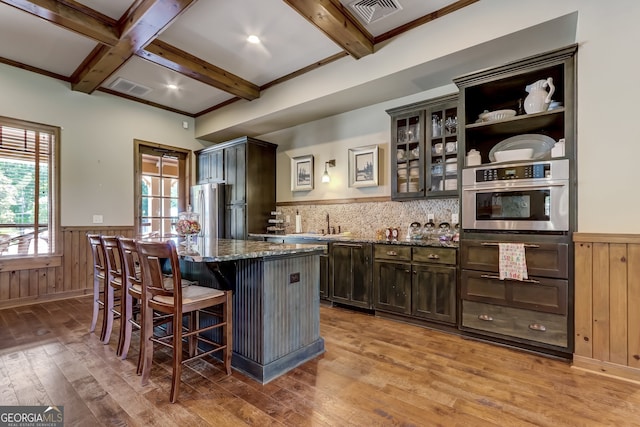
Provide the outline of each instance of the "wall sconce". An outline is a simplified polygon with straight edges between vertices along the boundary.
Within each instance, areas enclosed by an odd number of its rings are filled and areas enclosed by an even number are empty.
[[[322,176],[322,182],[325,183],[329,183],[331,180],[330,176],[328,173],[327,169],[327,165],[329,165],[331,167],[335,167],[336,163],[335,164],[335,159],[332,159],[332,160],[325,162],[325,167],[324,172]]]

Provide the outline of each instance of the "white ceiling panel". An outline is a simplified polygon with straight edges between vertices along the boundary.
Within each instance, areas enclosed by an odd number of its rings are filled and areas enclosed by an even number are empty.
[[[15,61],[65,76],[70,76],[97,44],[94,41],[50,23],[5,4],[0,4],[0,56]]]
[[[138,57],[133,57],[101,86],[108,88],[111,83],[119,77],[148,88],[152,90],[140,98],[142,99],[163,105],[169,105],[175,109],[193,114],[197,113],[231,98],[232,95],[163,67],[158,66]],[[168,89],[167,84],[175,84],[179,89]]]
[[[258,85],[262,85],[312,64],[342,51],[339,47],[282,0],[207,0],[196,3],[165,31],[160,35],[159,39]],[[247,37],[252,34],[259,36],[263,42],[256,45],[246,41]]]
[[[132,4],[132,0],[77,0],[77,2],[99,12],[113,19],[118,20],[128,9]]]

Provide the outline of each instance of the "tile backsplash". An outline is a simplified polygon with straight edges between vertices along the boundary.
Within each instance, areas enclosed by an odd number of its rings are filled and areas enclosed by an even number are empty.
[[[376,230],[389,227],[398,227],[401,233],[405,232],[410,224],[416,221],[422,224],[427,222],[428,214],[433,214],[435,223],[446,222],[451,222],[451,214],[459,214],[459,199],[431,199],[399,202],[392,201],[382,202],[370,202],[339,204],[325,204],[313,205],[305,204],[297,205],[277,206],[277,210],[282,212],[283,218],[289,217],[290,222],[285,224],[287,234],[295,233],[295,216],[297,211],[301,215],[302,232],[327,233],[327,213],[329,217],[329,227],[334,227],[337,234],[339,227],[342,232],[348,231],[357,237],[372,237],[376,236]]]

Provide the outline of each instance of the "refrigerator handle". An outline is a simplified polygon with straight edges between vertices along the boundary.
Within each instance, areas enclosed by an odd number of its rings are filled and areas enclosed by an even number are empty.
[[[208,219],[205,214],[204,210],[205,204],[204,206],[205,198],[204,190],[201,188],[198,193],[198,203],[200,207],[201,213],[200,211],[201,217],[201,227],[199,235],[201,237],[205,236],[204,235],[204,231],[208,225],[208,223],[207,225]]]

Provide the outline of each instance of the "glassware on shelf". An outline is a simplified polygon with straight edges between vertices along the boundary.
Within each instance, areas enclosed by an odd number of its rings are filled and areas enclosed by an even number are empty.
[[[440,137],[442,133],[442,122],[441,118],[437,115],[432,115],[432,137]]]
[[[452,135],[457,133],[457,123],[458,125],[457,119],[458,121],[457,116],[453,116],[455,117],[447,117],[445,121],[445,129],[447,133],[447,134]]]

